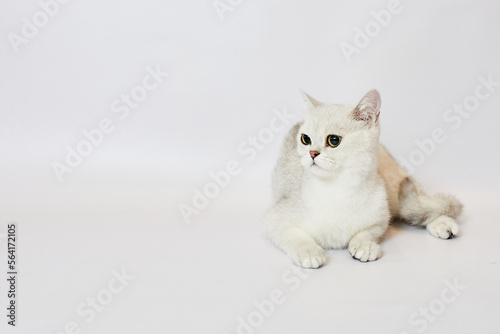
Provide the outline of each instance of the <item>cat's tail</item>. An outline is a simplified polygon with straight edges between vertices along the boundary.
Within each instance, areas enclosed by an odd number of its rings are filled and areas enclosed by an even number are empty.
[[[447,194],[440,194],[429,195],[425,193],[414,179],[408,176],[402,180],[400,184],[398,198],[399,198],[400,208],[398,216],[413,225],[420,226],[424,226],[434,235],[441,238],[450,238],[458,233],[458,227],[453,219],[457,218],[462,213],[463,205],[454,197]]]

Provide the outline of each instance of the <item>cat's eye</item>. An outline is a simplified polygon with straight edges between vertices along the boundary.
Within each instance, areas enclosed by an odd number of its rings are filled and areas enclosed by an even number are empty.
[[[306,145],[310,145],[311,144],[311,140],[310,137],[305,134],[302,134],[301,136],[301,140],[302,144]]]
[[[342,139],[342,137],[335,135],[329,135],[326,141],[329,146],[334,148],[338,146],[339,146],[340,143]]]

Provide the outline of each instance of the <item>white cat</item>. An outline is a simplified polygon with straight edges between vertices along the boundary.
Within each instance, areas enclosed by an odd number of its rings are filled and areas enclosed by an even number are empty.
[[[424,226],[434,236],[445,239],[452,238],[460,231],[454,219],[462,212],[462,204],[452,196],[441,194],[430,196],[424,193],[419,186],[379,143],[379,117],[381,102],[379,93],[373,89],[365,95],[356,107],[321,103],[302,92],[307,109],[307,114],[303,122],[295,125],[288,133],[273,176],[274,205],[265,219],[265,235],[287,254],[295,264],[305,268],[318,268],[326,262],[325,249],[338,249],[347,247],[352,257],[364,262],[378,259],[381,255],[380,239],[386,230],[392,217],[403,219],[413,225]]]

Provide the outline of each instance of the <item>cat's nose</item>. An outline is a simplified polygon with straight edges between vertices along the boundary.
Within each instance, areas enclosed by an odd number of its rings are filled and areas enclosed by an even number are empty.
[[[312,159],[313,159],[320,154],[318,151],[311,151],[309,152]]]

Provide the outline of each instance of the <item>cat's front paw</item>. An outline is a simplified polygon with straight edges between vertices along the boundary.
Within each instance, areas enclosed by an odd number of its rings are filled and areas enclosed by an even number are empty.
[[[295,264],[301,267],[310,269],[311,268],[318,268],[323,265],[326,261],[326,255],[324,250],[320,247],[316,245],[303,245],[291,254],[291,258]]]
[[[351,241],[349,244],[348,249],[352,257],[362,262],[373,261],[379,259],[382,253],[382,250],[380,245],[372,241]]]
[[[427,225],[426,228],[430,234],[436,237],[444,239],[450,239],[459,233],[459,228],[456,222],[451,218],[447,216],[441,216],[436,219]]]

